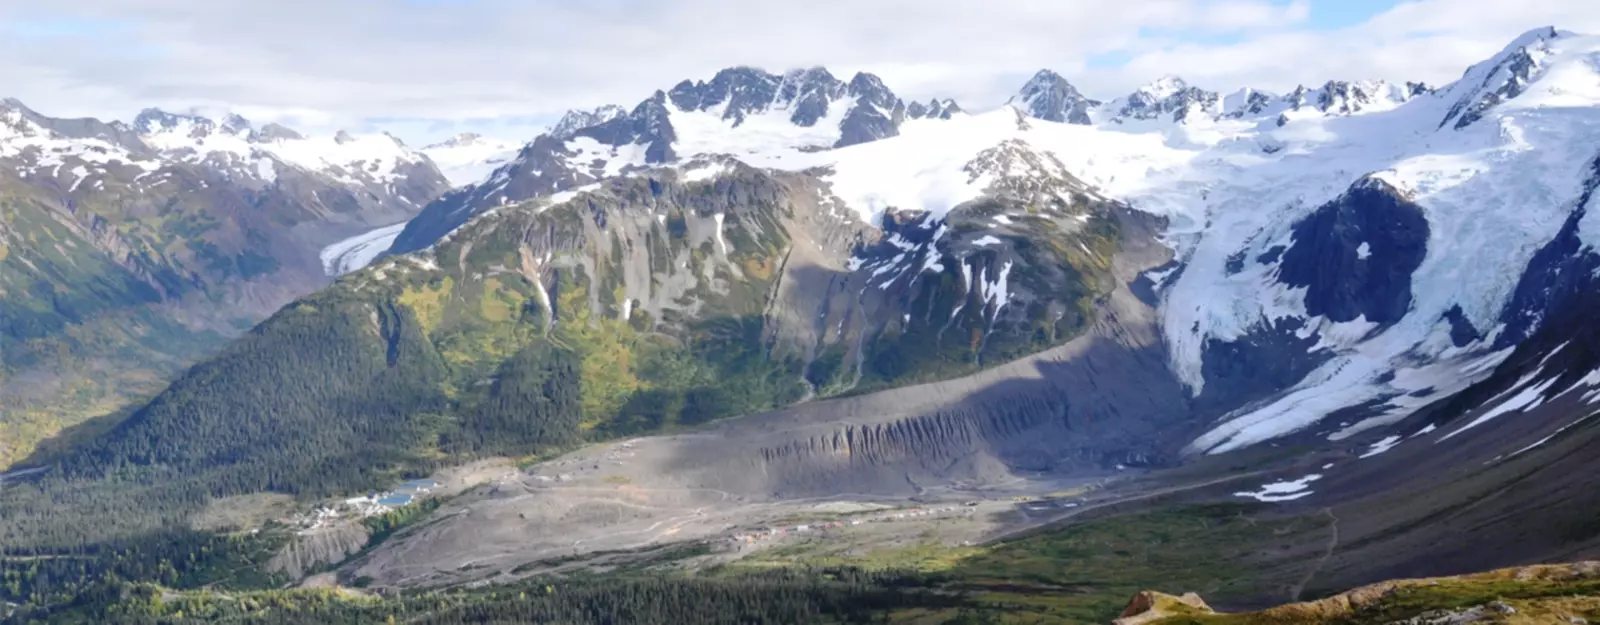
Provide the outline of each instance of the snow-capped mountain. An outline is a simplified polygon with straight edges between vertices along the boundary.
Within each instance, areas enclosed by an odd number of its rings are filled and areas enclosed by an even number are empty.
[[[624,116],[628,113],[627,109],[618,105],[603,105],[592,110],[570,110],[546,132],[552,136],[563,138],[572,136],[581,129],[599,125]]]
[[[581,187],[604,178],[697,155],[724,154],[757,160],[775,155],[816,153],[895,136],[911,124],[940,123],[966,115],[955,101],[946,99],[908,105],[875,76],[861,72],[846,83],[822,68],[799,69],[777,75],[747,66],[721,70],[709,81],[682,81],[668,91],[659,91],[624,114],[616,106],[568,113],[554,128],[523,147],[516,157],[476,184],[456,191],[428,208],[397,238],[394,251],[401,252],[427,246],[471,217],[494,207]]]
[[[369,134],[357,136],[341,131],[330,137],[306,137],[280,125],[268,124],[259,129],[240,116],[231,115],[219,123],[201,116],[176,114],[150,109],[139,114],[132,126],[144,142],[165,156],[193,163],[205,163],[216,168],[254,176],[267,184],[274,183],[279,166],[289,166],[328,176],[344,184],[364,187],[375,192],[393,193],[393,186],[413,176],[430,177],[434,175],[422,153],[408,148],[399,139],[387,134]]]
[[[1391,85],[1381,81],[1354,82],[1330,81],[1317,88],[1301,87],[1282,95],[1245,87],[1227,95],[1193,86],[1177,76],[1165,76],[1122,97],[1104,101],[1088,98],[1056,72],[1041,69],[1006,103],[1042,120],[1087,125],[1149,121],[1181,122],[1220,118],[1268,117],[1273,119],[1307,115],[1343,115],[1392,108],[1428,91],[1427,87],[1419,83]]]
[[[356,195],[359,202],[375,205],[388,203],[411,204],[437,193],[440,176],[422,153],[409,149],[397,139],[385,134],[353,136],[342,132],[332,137],[307,137],[280,125],[270,123],[258,128],[235,114],[219,122],[198,115],[176,114],[153,109],[142,111],[131,124],[87,119],[64,120],[45,117],[12,98],[0,103],[0,157],[25,176],[54,176],[74,189],[110,172],[131,167],[150,174],[173,164],[201,166],[247,188],[260,189],[278,184],[280,174],[291,173],[318,178]],[[130,182],[136,187],[158,184],[165,176],[140,176]],[[331,212],[343,210],[329,205]]]
[[[433,160],[453,186],[460,187],[481,181],[496,169],[515,158],[523,146],[521,142],[483,136],[477,133],[465,132],[440,142],[424,146],[420,151]],[[570,110],[545,132],[551,136],[565,138],[582,129],[602,124],[627,114],[627,109],[616,105],[604,105],[591,110]]]
[[[1089,113],[1091,109],[1100,106],[1101,102],[1090,99],[1083,95],[1063,77],[1051,70],[1041,70],[1030,79],[1007,104],[1025,111],[1035,118],[1047,121],[1085,125],[1092,123]]]
[[[758,168],[818,172],[849,218],[880,226],[891,213],[915,211],[932,227],[948,211],[1058,167],[1095,194],[1165,218],[1176,262],[1152,275],[1171,369],[1199,403],[1254,396],[1250,407],[1228,414],[1189,446],[1191,452],[1221,452],[1305,431],[1342,439],[1400,420],[1421,406],[1485,377],[1513,343],[1550,314],[1553,270],[1593,244],[1585,205],[1600,142],[1600,75],[1589,60],[1600,45],[1595,38],[1540,28],[1441,89],[1413,83],[1330,81],[1283,95],[1245,88],[1223,96],[1171,76],[1109,101],[1089,99],[1056,73],[1042,70],[1003,109],[975,115],[946,113],[954,103],[907,106],[869,74],[842,83],[820,68],[777,75],[746,68],[727,69],[708,82],[684,82],[621,115],[563,138],[542,136],[487,180],[434,204],[398,238],[395,252],[423,248],[475,215],[497,206],[548,196],[655,165],[690,162],[703,154],[725,154]],[[874,270],[908,276],[940,265],[918,248]],[[1009,155],[1007,168],[973,169],[980,155],[1000,150]],[[1551,253],[1562,231],[1573,237]],[[1271,369],[1271,376],[1238,374]]]
[[[219,121],[195,114],[178,114],[152,109],[144,110],[131,122],[52,118],[41,114],[10,98],[0,103],[0,172],[17,175],[21,184],[43,190],[66,208],[69,216],[106,231],[104,244],[134,271],[150,272],[138,264],[150,262],[135,251],[138,245],[115,239],[139,235],[138,231],[113,234],[109,224],[135,224],[164,206],[166,212],[192,208],[199,220],[220,220],[247,235],[199,249],[215,254],[239,247],[260,258],[272,258],[279,267],[306,264],[323,273],[316,249],[375,226],[404,222],[449,187],[428,157],[386,134],[307,137],[279,124],[256,125],[232,114]],[[204,270],[162,289],[177,293],[182,282],[207,283]],[[298,285],[316,282],[289,270],[284,280]],[[320,227],[276,231],[299,223],[319,223]],[[77,210],[79,205],[102,207],[86,214]]]
[[[473,133],[462,133],[445,141],[425,146],[420,151],[431,159],[453,186],[463,186],[480,180],[515,156],[522,145],[516,142],[486,137]]]

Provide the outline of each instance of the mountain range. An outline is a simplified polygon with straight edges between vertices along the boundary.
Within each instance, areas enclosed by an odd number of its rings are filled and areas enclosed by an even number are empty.
[[[308,138],[275,123],[257,127],[236,115],[219,122],[204,117],[145,110],[131,123],[49,118],[14,100],[0,102],[0,172],[5,218],[0,225],[0,317],[5,403],[0,409],[0,464],[19,459],[35,442],[84,417],[111,411],[119,402],[159,391],[168,377],[253,325],[279,306],[330,282],[317,254],[324,246],[379,225],[404,222],[449,186],[427,157],[383,135]]]
[[[1058,73],[1040,70],[1000,108],[970,113],[949,99],[907,103],[869,73],[842,80],[820,67],[777,74],[740,66],[654,92],[635,106],[576,111],[520,148],[466,135],[416,152],[385,135],[313,139],[281,127],[146,111],[132,125],[46,118],[7,101],[0,137],[7,217],[0,231],[0,333],[7,337],[8,396],[47,377],[55,390],[93,376],[92,360],[167,358],[141,392],[188,360],[198,363],[110,425],[44,458],[39,499],[17,500],[0,540],[48,551],[184,524],[213,500],[282,492],[309,499],[364,492],[422,471],[491,456],[551,458],[599,441],[654,435],[629,452],[661,463],[635,487],[713,491],[738,501],[775,502],[849,493],[923,497],[927,484],[1000,486],[1031,476],[1093,476],[1234,462],[1262,470],[1261,486],[1216,494],[1296,512],[1359,510],[1325,575],[1353,586],[1391,575],[1438,574],[1595,552],[1600,536],[1582,517],[1598,503],[1585,487],[1600,389],[1600,350],[1590,312],[1600,295],[1596,192],[1600,181],[1600,39],[1545,27],[1523,35],[1449,84],[1333,81],[1284,93],[1207,91],[1170,76],[1108,101],[1088,98]],[[472,564],[501,553],[482,525],[509,500],[487,495],[350,565],[367,579],[404,587],[419,569],[438,569],[432,581],[480,581]],[[50,514],[89,515],[159,495],[161,509],[88,527],[49,525]],[[88,503],[59,494],[110,482],[120,490]],[[219,334],[181,351],[161,337],[195,337],[194,327]],[[417,546],[424,541],[462,547],[449,557]],[[1505,521],[1517,509],[1539,510],[1538,520]],[[103,408],[105,389],[74,401]]]

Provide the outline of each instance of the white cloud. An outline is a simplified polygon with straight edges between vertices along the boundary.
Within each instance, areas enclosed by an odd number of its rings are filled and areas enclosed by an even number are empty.
[[[629,105],[684,78],[707,78],[721,67],[745,64],[773,69],[825,64],[844,78],[857,69],[875,71],[906,98],[954,97],[970,108],[994,107],[1039,67],[1056,68],[1093,94],[1108,98],[1165,73],[1182,75],[1194,83],[1223,90],[1244,84],[1281,88],[1333,78],[1420,78],[1441,83],[1527,29],[1549,23],[1575,30],[1600,30],[1589,0],[1429,0],[1407,3],[1360,25],[1332,32],[1314,30],[1316,7],[1308,0],[1125,0],[1109,3],[1026,0],[601,0],[578,2],[557,0],[82,0],[70,3],[0,0],[0,95],[15,95],[47,114],[129,118],[139,107],[232,107],[248,117],[289,122],[315,130],[373,122],[400,129],[406,137],[431,137],[470,124],[519,134],[567,108],[614,102]],[[1131,59],[1121,68],[1090,67],[1089,59],[1109,54]]]
[[[1273,32],[1227,44],[1211,45],[1181,44],[1141,51],[1116,71],[1101,71],[1083,81],[1121,89],[1163,74],[1179,74],[1193,83],[1224,91],[1243,86],[1285,91],[1299,84],[1313,85],[1329,79],[1419,81],[1440,85],[1455,80],[1470,65],[1494,55],[1519,34],[1545,25],[1578,32],[1600,32],[1600,12],[1587,0],[1422,0],[1403,3],[1360,24],[1328,32],[1306,29]]]

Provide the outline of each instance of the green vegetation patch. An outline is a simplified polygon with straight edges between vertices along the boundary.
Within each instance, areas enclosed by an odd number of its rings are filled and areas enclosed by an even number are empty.
[[[738,574],[742,567],[757,570],[780,564],[792,566],[817,565],[914,570],[943,591],[969,596],[973,605],[938,613],[939,617],[977,619],[966,622],[1043,623],[1105,623],[1118,616],[1135,593],[1151,589],[1177,594],[1194,591],[1208,598],[1256,597],[1281,592],[1282,580],[1298,577],[1309,563],[1288,561],[1280,555],[1288,545],[1326,539],[1326,517],[1272,517],[1265,507],[1253,504],[1216,504],[1114,516],[1040,531],[1028,537],[989,546],[969,547],[924,543],[852,554],[811,543],[759,552],[728,567],[729,574]]]

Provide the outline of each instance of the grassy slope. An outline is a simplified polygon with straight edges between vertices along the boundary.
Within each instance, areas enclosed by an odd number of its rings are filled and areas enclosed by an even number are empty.
[[[1211,597],[1246,599],[1281,593],[1284,580],[1300,576],[1309,564],[1282,558],[1279,554],[1292,545],[1321,539],[1327,532],[1325,518],[1274,517],[1259,505],[1219,504],[1125,514],[1059,527],[1012,541],[986,546],[958,547],[931,542],[854,554],[829,542],[815,542],[760,552],[727,568],[733,575],[745,569],[813,564],[860,566],[872,570],[909,569],[937,576],[941,588],[964,593],[999,623],[1104,623],[1117,616],[1135,593],[1151,587],[1176,594],[1193,591]],[[940,622],[955,615],[956,610],[901,614],[907,622]]]
[[[1161,625],[1217,624],[1222,625],[1328,624],[1382,624],[1417,618],[1445,618],[1453,614],[1478,613],[1497,623],[1568,623],[1600,620],[1600,566],[1592,562],[1567,565],[1546,565],[1515,568],[1463,576],[1386,582],[1356,589],[1320,601],[1289,604],[1251,613],[1174,616],[1152,622]]]

